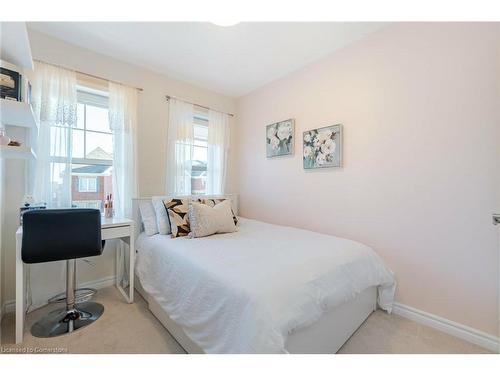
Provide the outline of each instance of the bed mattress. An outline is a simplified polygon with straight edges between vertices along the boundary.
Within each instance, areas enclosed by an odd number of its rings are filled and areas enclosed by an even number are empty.
[[[283,353],[288,335],[315,322],[328,310],[354,298],[367,287],[378,286],[378,306],[390,312],[394,297],[395,285],[394,276],[372,249],[358,242],[308,231],[241,218],[237,232],[200,238],[171,238],[162,234],[149,237],[142,233],[135,244],[138,251],[136,271],[144,290],[154,298],[174,322],[181,326],[189,338],[207,353]]]

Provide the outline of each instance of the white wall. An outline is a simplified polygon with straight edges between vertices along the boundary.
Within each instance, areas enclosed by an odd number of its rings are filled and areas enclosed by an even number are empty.
[[[234,112],[236,106],[234,99],[178,81],[157,73],[110,58],[61,41],[40,33],[29,31],[30,40],[34,59],[37,59],[72,69],[118,81],[136,87],[145,89],[139,95],[138,118],[138,159],[139,195],[150,196],[164,193],[165,180],[166,134],[168,124],[168,106],[165,98],[166,94],[182,98],[208,107],[227,112]],[[15,245],[14,234],[18,224],[17,211],[24,194],[24,177],[17,164],[8,163],[7,172],[5,223],[3,230],[3,263],[3,301],[14,301],[14,253]],[[78,279],[83,282],[109,277],[114,274],[114,255],[112,251],[105,251],[101,258],[97,259],[93,268],[83,262],[79,262]],[[44,287],[37,291],[39,296],[64,290],[64,274],[60,265],[45,264],[36,266],[35,281],[43,277]]]
[[[4,174],[5,164],[4,160],[0,159],[0,339],[1,341],[2,333],[1,322],[3,318],[4,314],[4,308],[2,294],[3,296],[3,279],[2,272],[3,268],[2,264],[3,258],[2,253],[3,255],[2,246],[2,236],[4,224],[4,199],[5,183],[5,179]]]
[[[356,240],[372,246],[395,272],[398,284],[396,299],[400,302],[498,336],[499,244],[497,230],[491,223],[491,212],[500,210],[500,29],[498,24],[423,24],[392,25],[322,60],[239,99],[237,105],[238,117],[236,155],[233,178],[239,189],[241,215],[270,222],[305,228]],[[337,123],[344,124],[344,168],[305,171],[302,166],[302,131]],[[265,125],[289,118],[296,119],[295,155],[291,157],[265,159]]]

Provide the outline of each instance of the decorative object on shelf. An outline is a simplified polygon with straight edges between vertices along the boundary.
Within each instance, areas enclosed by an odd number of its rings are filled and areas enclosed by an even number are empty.
[[[31,82],[28,80],[26,76],[21,76],[22,85],[21,86],[21,100],[26,103],[31,104],[32,88]]]
[[[17,72],[6,68],[0,67],[0,98],[17,101],[21,101],[21,75]]]
[[[111,218],[114,216],[113,201],[112,194],[108,194],[104,203],[104,214],[106,218]]]
[[[266,154],[268,158],[287,155],[292,155],[294,150],[294,119],[289,119],[284,121],[283,121],[266,126]]]
[[[17,141],[15,141],[11,140],[8,144],[8,146],[12,146],[19,147],[21,146],[21,142]]]
[[[4,128],[0,128],[0,145],[9,145],[11,139],[7,136]]]
[[[23,197],[23,201],[22,202],[23,206],[27,206],[34,205],[35,201],[33,195],[30,195],[28,194]]]
[[[342,167],[342,125],[340,124],[330,126],[307,131],[303,132],[303,165],[304,169],[309,169],[333,167]]]

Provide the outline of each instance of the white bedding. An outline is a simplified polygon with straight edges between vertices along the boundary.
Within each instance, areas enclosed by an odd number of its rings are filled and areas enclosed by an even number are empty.
[[[355,297],[358,293],[371,286],[379,286],[378,301],[380,307],[390,312],[394,298],[395,284],[393,275],[371,248],[353,241],[308,231],[241,218],[238,232],[223,234],[202,238],[175,238],[159,234],[151,237],[141,234],[137,242],[137,274],[145,291],[152,295],[173,320],[183,328],[187,336],[207,353],[284,353],[286,337],[294,330],[308,325],[318,320],[327,309],[341,304]]]

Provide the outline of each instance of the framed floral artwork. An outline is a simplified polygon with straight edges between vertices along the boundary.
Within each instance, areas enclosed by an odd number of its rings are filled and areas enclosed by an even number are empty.
[[[303,165],[304,169],[309,169],[333,167],[342,167],[342,125],[340,124],[330,126],[307,131],[303,132]]]
[[[292,155],[294,150],[294,119],[289,119],[284,121],[283,121],[266,126],[266,154],[268,158],[287,155]]]

